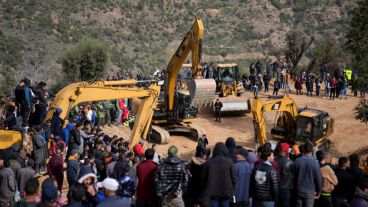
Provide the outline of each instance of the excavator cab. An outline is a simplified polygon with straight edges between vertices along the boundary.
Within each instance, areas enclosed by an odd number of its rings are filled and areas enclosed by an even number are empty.
[[[304,142],[308,140],[314,143],[318,143],[321,139],[322,138],[331,133],[332,133],[332,126],[333,120],[329,115],[328,113],[323,111],[311,109],[307,109],[301,112],[300,112],[297,118],[297,125],[296,140]]]

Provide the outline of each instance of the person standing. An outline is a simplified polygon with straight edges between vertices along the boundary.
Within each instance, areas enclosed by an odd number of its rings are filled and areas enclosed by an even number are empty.
[[[336,81],[335,77],[333,77],[330,82],[331,88],[330,96],[330,100],[332,99],[333,101],[336,95]]]
[[[24,97],[23,98],[21,106],[22,124],[23,127],[27,127],[28,126],[28,122],[31,111],[32,101],[32,91],[30,87],[31,83],[32,82],[28,79],[26,79],[24,80],[25,84],[23,90],[24,93],[22,97]]]
[[[349,207],[349,204],[353,196],[355,189],[354,182],[354,178],[347,170],[349,167],[349,161],[347,157],[340,157],[338,161],[338,166],[335,170],[335,174],[337,178],[338,182],[338,183],[332,193],[333,199],[333,203],[335,207]]]
[[[271,163],[274,161],[274,157],[273,152],[269,147],[263,147],[260,153],[260,157],[263,161],[263,163],[255,166],[253,171],[252,180],[252,186],[254,190],[253,197],[253,207],[266,207],[273,206],[277,203],[279,187],[278,184],[277,171],[273,168]]]
[[[223,106],[222,102],[218,99],[217,99],[214,105],[215,108],[215,112],[216,122],[218,121],[220,124],[221,120],[221,109]]]
[[[352,201],[350,206],[353,207],[367,207],[368,205],[368,179],[363,179],[362,181],[356,189],[353,200]]]
[[[249,196],[250,198],[250,183],[252,173],[252,169],[250,165],[246,159],[248,153],[247,152],[243,147],[239,146],[237,146],[235,152],[235,156],[236,162],[234,165],[234,172],[237,179],[235,187],[235,206],[238,207],[250,207]]]
[[[204,164],[206,161],[209,155],[210,151],[205,148],[204,149],[199,147],[197,147],[196,152],[194,157],[192,157],[189,169],[191,176],[189,180],[187,193],[186,194],[186,203],[188,206],[195,207],[205,206],[206,202],[206,197],[204,191],[205,191],[204,186],[204,181],[202,178],[202,173]]]
[[[37,207],[37,201],[39,194],[39,183],[37,178],[31,178],[25,183],[24,194],[25,194],[24,199],[21,200],[16,203],[15,203],[13,207]]]
[[[63,170],[64,161],[61,148],[57,148],[56,151],[56,152],[49,161],[47,166],[48,168],[48,172],[49,176],[57,181],[58,188],[59,192],[62,192],[62,189],[64,177],[64,168]]]
[[[333,207],[331,193],[336,185],[338,184],[338,181],[336,176],[334,172],[329,165],[326,164],[326,154],[324,151],[320,150],[315,154],[320,165],[320,170],[322,177],[322,191],[321,195],[316,201],[315,206],[320,207]]]
[[[213,155],[204,165],[203,171],[202,178],[205,182],[205,191],[210,200],[211,206],[229,207],[230,202],[233,198],[235,185],[236,181],[236,177],[233,166],[233,162],[228,156],[228,151],[224,143],[218,142],[215,146],[213,150]]]
[[[117,192],[119,188],[119,182],[114,179],[110,178],[106,178],[102,181],[104,182],[97,183],[97,187],[102,188],[103,188],[104,194],[106,197],[106,199],[98,204],[97,207],[128,207],[131,205],[130,204],[126,202],[128,201],[119,197],[118,198]]]
[[[155,176],[156,188],[157,192],[157,196],[161,197],[162,201],[162,206],[165,207],[173,206],[180,207],[184,207],[184,202],[182,196],[183,192],[187,189],[188,181],[189,176],[184,163],[177,155],[178,150],[176,146],[171,146],[168,150],[168,156],[163,163],[158,166]]]
[[[43,128],[38,126],[34,129],[36,130],[33,135],[33,152],[35,163],[35,171],[37,175],[39,175],[41,166],[43,163],[45,155],[44,154],[44,147],[46,143],[44,142],[42,138]]]
[[[200,148],[201,150],[205,150],[208,144],[209,144],[208,140],[206,136],[206,134],[203,134],[198,140],[197,148]]]
[[[341,83],[341,90],[340,99],[344,98],[343,97],[344,95],[346,100],[347,98],[348,82],[346,76],[342,78]]]
[[[77,183],[79,171],[80,168],[78,158],[79,158],[79,154],[77,150],[72,150],[69,156],[67,163],[67,179],[69,187],[69,189]]]
[[[83,152],[83,147],[81,152],[80,150],[80,146],[83,146],[82,141],[83,141],[80,134],[83,127],[83,123],[77,123],[75,128],[70,131],[69,143],[68,147],[68,151],[71,152],[73,150],[78,150],[79,154],[82,154]],[[71,153],[67,153],[68,155]]]
[[[269,92],[269,85],[270,79],[271,79],[269,74],[267,74],[263,76],[263,80],[265,87],[264,92],[266,92],[264,93]]]
[[[29,159],[27,163],[27,167],[22,168],[18,170],[17,175],[17,181],[18,189],[20,193],[21,197],[23,197],[27,195],[26,191],[25,193],[25,188],[27,181],[34,177],[36,173],[35,174],[34,166],[35,162],[31,159]]]
[[[279,197],[278,201],[279,203],[278,207],[288,207],[292,206],[291,203],[292,192],[294,188],[294,184],[295,166],[293,161],[289,159],[288,154],[290,148],[289,144],[285,143],[281,143],[279,146],[279,153],[275,160],[278,164],[280,168],[279,192]]]
[[[313,157],[313,146],[311,142],[306,142],[303,147],[304,152],[304,156],[297,158],[295,162],[296,174],[295,172],[296,180],[295,178],[296,184],[295,182],[297,197],[297,202],[296,207],[313,207],[315,198],[319,198],[320,194],[322,190],[322,180],[319,166],[317,161]]]
[[[273,95],[277,95],[276,96],[278,95],[278,91],[280,88],[280,82],[277,78],[274,83],[274,88]]]
[[[321,82],[319,78],[316,78],[315,82],[316,86],[316,96],[320,96],[320,94]]]
[[[158,205],[157,200],[155,188],[154,178],[155,172],[157,168],[157,165],[153,160],[155,152],[153,149],[147,149],[145,152],[145,156],[146,160],[138,164],[136,173],[138,180],[137,191],[136,196],[137,198],[136,203],[136,207],[155,207]]]
[[[331,88],[331,80],[329,76],[329,74],[327,74],[327,78],[325,82],[325,96],[322,98],[328,98],[330,96]]]
[[[296,95],[302,95],[302,91],[301,93],[302,87],[302,81],[300,77],[299,76],[295,82]]]
[[[10,167],[10,160],[7,159],[3,160],[3,166],[1,166],[2,161],[0,157],[0,205],[2,207],[11,207],[14,202],[14,194],[16,190],[16,185],[15,176],[13,171]]]

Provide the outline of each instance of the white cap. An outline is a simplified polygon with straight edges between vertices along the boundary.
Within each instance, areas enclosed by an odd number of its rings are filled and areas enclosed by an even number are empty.
[[[97,185],[98,188],[104,188],[111,191],[117,191],[119,187],[119,183],[114,179],[110,178],[105,178],[102,182],[98,182]]]

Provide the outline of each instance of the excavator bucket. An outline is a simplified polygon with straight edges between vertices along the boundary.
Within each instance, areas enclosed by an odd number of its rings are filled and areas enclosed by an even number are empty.
[[[243,96],[235,97],[237,96],[229,96],[227,97],[219,98],[223,105],[223,106],[221,109],[221,113],[227,114],[225,113],[237,114],[241,114],[248,113],[251,111],[251,107],[250,100]],[[214,100],[213,104],[214,104],[216,100]]]
[[[214,79],[192,79],[187,82],[188,87],[192,101],[192,105],[200,109],[204,107],[209,106],[211,105],[216,96],[216,83]]]

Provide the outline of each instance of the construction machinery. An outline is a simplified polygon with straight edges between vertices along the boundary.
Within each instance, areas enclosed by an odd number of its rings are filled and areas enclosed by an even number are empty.
[[[266,112],[276,112],[276,121],[273,128],[271,130],[271,135],[274,140],[282,140],[289,143],[289,144],[302,143],[306,142],[307,140],[315,144],[321,148],[328,149],[330,146],[330,142],[327,138],[333,131],[334,119],[330,117],[328,113],[320,110],[305,108],[299,110],[294,100],[290,97],[276,96],[278,97],[267,97],[272,99],[264,103],[260,97],[255,97],[252,102],[252,111],[255,134],[256,143],[261,146],[268,141],[273,141],[267,139],[266,132]]]
[[[92,83],[82,82],[71,84],[65,87],[57,93],[46,118],[45,122],[50,121],[55,110],[58,108],[63,109],[59,117],[67,122],[68,114],[72,108],[80,103],[87,102],[110,100],[129,98],[139,98],[141,100],[130,139],[131,147],[133,147],[139,142],[140,138],[146,139],[150,128],[152,117],[154,112],[161,88],[162,81],[158,82],[154,81],[121,80],[117,81],[101,81]]]
[[[204,35],[204,28],[201,19],[197,17],[189,32],[185,36],[175,53],[171,58],[164,72],[164,89],[160,97],[157,110],[155,112],[153,117],[152,138],[161,143],[167,143],[168,139],[163,139],[163,133],[167,132],[172,133],[189,133],[194,140],[197,140],[204,132],[204,130],[192,123],[196,118],[198,111],[198,106],[206,102],[210,103],[214,99],[216,84],[213,79],[201,79],[202,76],[199,64],[200,60],[202,40]],[[191,70],[189,70],[192,77],[186,81],[187,90],[183,90],[183,88],[179,87],[178,80],[179,73],[189,54],[191,52]]]
[[[243,96],[244,90],[243,83],[242,85],[241,78],[239,68],[237,64],[233,63],[229,64],[218,64],[215,73],[214,78],[216,82],[216,93],[219,97],[219,98],[223,105],[221,112],[229,112],[238,114],[249,113],[251,108],[250,100]]]

